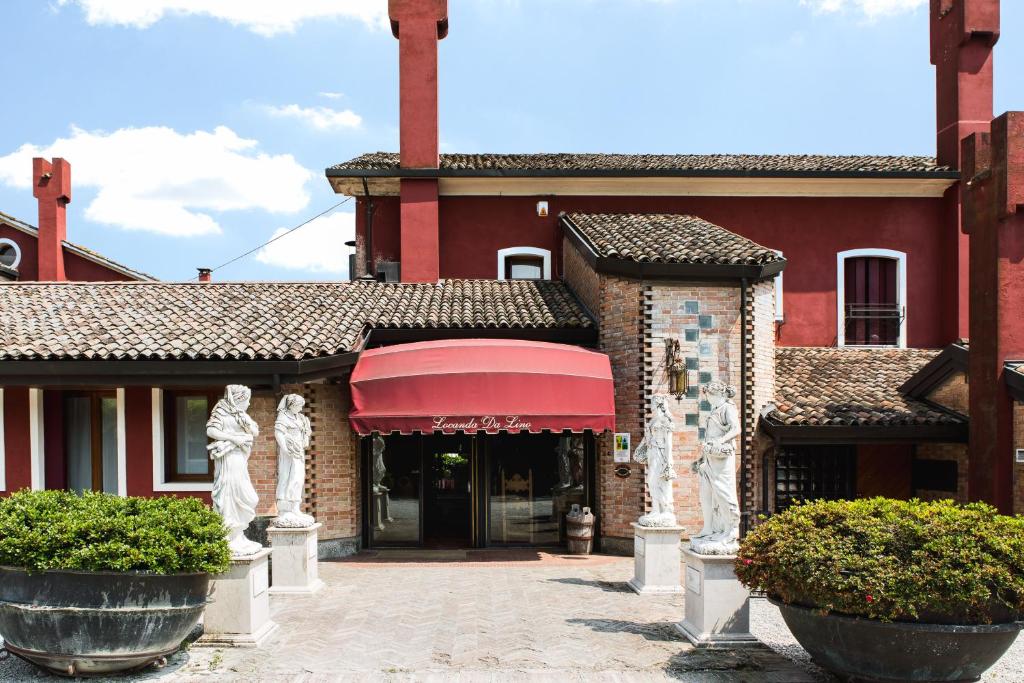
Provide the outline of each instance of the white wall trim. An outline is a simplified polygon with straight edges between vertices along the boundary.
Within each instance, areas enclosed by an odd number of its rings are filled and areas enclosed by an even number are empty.
[[[44,411],[43,390],[38,388],[29,388],[29,421],[31,490],[43,490],[45,486],[45,454],[44,431]]]
[[[550,250],[540,248],[524,246],[518,246],[499,249],[497,253],[497,280],[506,280],[505,265],[505,259],[510,256],[525,255],[542,257],[543,261],[543,279],[547,280],[551,280],[551,254]]]
[[[152,409],[152,451],[153,473],[153,492],[210,492],[213,488],[212,482],[166,482],[165,477],[165,464],[163,408],[164,391],[158,388],[153,388],[151,401]]]
[[[117,492],[119,496],[127,496],[127,467],[126,438],[125,399],[125,388],[116,388],[116,417],[117,461]]]
[[[10,246],[14,249],[15,257],[13,262],[9,266],[10,268],[17,269],[20,264],[22,257],[22,253],[19,245],[13,240],[9,238],[0,238],[0,245],[6,245]]]
[[[775,320],[778,322],[784,322],[785,318],[783,302],[784,304],[784,298],[783,271],[779,271],[774,280],[775,302]],[[779,257],[784,257],[783,250],[773,250]]]
[[[5,445],[4,418],[4,389],[0,386],[0,491],[6,491],[6,468]]]
[[[837,288],[837,347],[845,347],[845,262],[846,258],[869,257],[877,257],[893,259],[897,261],[897,301],[902,315],[897,348],[906,348],[907,342],[908,315],[906,302],[907,290],[907,272],[906,253],[901,251],[878,248],[864,248],[841,251],[837,253]]]

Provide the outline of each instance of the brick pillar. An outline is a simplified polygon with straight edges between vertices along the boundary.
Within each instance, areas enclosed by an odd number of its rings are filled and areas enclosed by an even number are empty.
[[[1008,514],[1012,509],[1013,437],[1013,400],[1006,387],[1004,365],[1006,361],[1024,358],[1024,318],[1020,314],[1020,303],[1024,298],[1024,205],[1024,112],[1009,112],[991,122],[991,133],[974,133],[963,142],[964,184],[963,222],[971,241],[970,354],[969,358],[970,426],[968,493],[970,499],[990,502]]]
[[[63,253],[63,243],[66,239],[66,206],[71,200],[71,174],[69,161],[56,157],[51,162],[41,158],[33,158],[33,195],[38,201],[38,281],[66,281]]]

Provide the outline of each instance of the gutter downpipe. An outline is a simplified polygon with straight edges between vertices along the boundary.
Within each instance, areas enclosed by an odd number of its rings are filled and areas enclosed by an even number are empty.
[[[366,200],[365,215],[366,239],[366,250],[365,279],[377,280],[373,260],[373,219],[374,207],[372,199],[368,189],[368,183],[366,177],[362,177],[362,183]]]
[[[748,279],[742,277],[741,282],[740,304],[741,310],[741,342],[740,351],[741,381],[740,385],[741,437],[740,495],[741,501],[741,536],[745,536],[749,526],[748,522],[750,511],[745,509],[747,498],[746,494],[747,474],[746,461],[749,455],[747,445],[747,409],[746,392],[748,368],[747,363],[747,314],[746,310]]]

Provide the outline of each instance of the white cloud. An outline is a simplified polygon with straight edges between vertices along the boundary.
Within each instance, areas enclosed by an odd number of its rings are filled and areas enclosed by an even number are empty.
[[[800,0],[801,4],[812,8],[817,12],[828,13],[834,13],[853,9],[860,12],[870,19],[910,12],[927,4],[929,0]]]
[[[369,26],[379,28],[388,26],[386,0],[110,0],[57,0],[61,6],[71,3],[79,4],[84,9],[89,25],[108,24],[147,28],[168,15],[200,15],[222,20],[264,36],[293,32],[302,22],[313,20],[338,18],[358,20]]]
[[[72,189],[95,188],[98,192],[84,213],[89,220],[126,229],[180,236],[216,234],[222,229],[209,212],[256,209],[276,213],[293,213],[306,207],[310,200],[304,185],[314,176],[289,154],[271,155],[258,151],[258,141],[242,138],[226,127],[183,134],[166,127],[125,128],[113,132],[87,131],[73,126],[70,137],[61,138],[44,147],[26,143],[13,152],[0,158],[0,183],[27,190],[31,185],[31,157],[62,157],[72,162]]]
[[[344,97],[343,93],[326,91],[322,91],[317,94],[322,97],[329,99],[335,100],[340,99]]]
[[[288,269],[342,275],[348,275],[348,254],[352,250],[343,243],[354,238],[355,230],[355,214],[351,212],[337,212],[316,219],[261,249],[254,258],[262,263]],[[273,233],[272,238],[284,235],[288,229],[280,228]]]
[[[302,107],[296,104],[291,104],[282,106],[264,106],[265,111],[273,117],[282,118],[292,118],[300,121],[318,130],[356,129],[360,127],[362,123],[361,116],[350,110],[337,110],[322,106]]]

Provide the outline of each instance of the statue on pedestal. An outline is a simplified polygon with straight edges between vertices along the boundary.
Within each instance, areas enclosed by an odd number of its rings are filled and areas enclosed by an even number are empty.
[[[574,434],[570,436],[561,436],[555,449],[559,467],[559,483],[554,487],[556,492],[571,490],[582,490],[583,486],[582,479],[582,465],[585,451],[582,435]]]
[[[673,467],[672,448],[672,437],[674,425],[666,396],[654,396],[651,400],[651,417],[645,426],[644,436],[634,454],[636,461],[647,465],[645,479],[652,503],[651,512],[640,517],[638,521],[639,526],[654,527],[671,527],[677,525],[674,509],[673,488],[672,480],[677,478]]]
[[[259,434],[258,425],[247,413],[251,398],[251,389],[241,385],[228,385],[223,398],[219,400],[213,409],[207,425],[207,435],[215,441],[207,446],[210,456],[214,460],[213,507],[223,518],[228,531],[227,538],[232,553],[237,556],[252,555],[262,550],[263,546],[246,538],[243,533],[255,516],[258,502],[258,496],[251,481],[248,469],[248,461],[255,437]]]
[[[705,435],[701,447],[701,454],[692,466],[692,471],[698,475],[703,524],[702,531],[691,538],[691,549],[697,553],[707,555],[729,555],[738,552],[740,513],[736,487],[736,451],[735,440],[740,433],[741,427],[737,408],[731,399],[735,396],[736,388],[718,381],[705,385],[703,392],[712,407],[704,423]]]
[[[278,454],[278,480],[276,492],[276,499],[278,514],[272,525],[280,528],[301,528],[313,526],[315,522],[314,518],[299,511],[304,492],[305,474],[305,454],[310,444],[311,436],[310,421],[302,412],[305,402],[303,397],[297,394],[287,394],[281,400],[278,407],[274,430]]]
[[[386,442],[378,432],[373,437],[372,441],[373,463],[373,479],[372,494],[373,492],[377,527],[380,531],[385,529],[385,522],[394,522],[390,514],[390,507],[389,488],[383,485],[383,480],[387,473],[383,457],[385,452]]]

